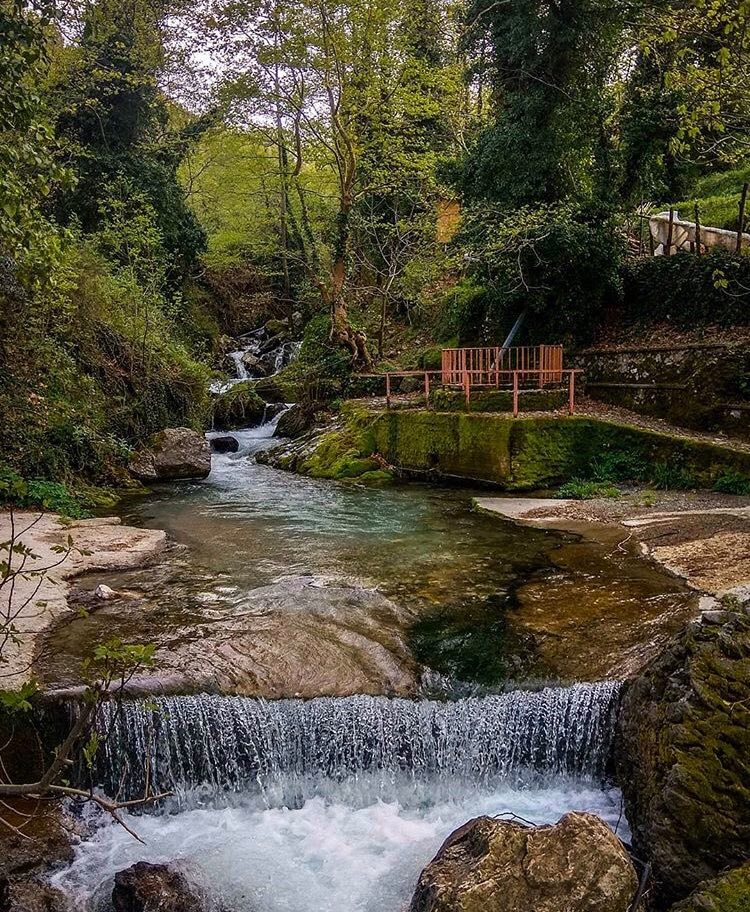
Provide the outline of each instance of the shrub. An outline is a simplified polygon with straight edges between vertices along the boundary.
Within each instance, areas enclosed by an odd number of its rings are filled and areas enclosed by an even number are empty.
[[[650,473],[650,480],[655,488],[661,490],[682,490],[691,489],[697,487],[697,483],[692,474],[679,465],[674,465],[669,463],[661,462],[654,465]]]
[[[24,479],[7,464],[0,462],[0,503],[10,504],[23,508],[31,508],[55,512],[72,519],[76,519],[90,516],[94,501],[90,496],[80,491],[72,490],[65,484],[41,479]]]
[[[466,212],[460,237],[466,249],[476,290],[457,317],[460,336],[498,342],[507,333],[520,313],[526,309],[530,312],[525,324],[525,334],[530,341],[550,342],[571,339],[583,341],[589,338],[604,309],[619,298],[619,266],[624,250],[622,238],[610,213],[598,205],[582,207],[567,203],[522,208],[508,211],[496,206],[481,204]]]
[[[623,317],[628,322],[670,322],[683,327],[706,324],[731,325],[750,325],[750,256],[746,254],[736,256],[721,248],[702,256],[682,252],[670,257],[651,257],[630,261],[623,267]]]
[[[750,496],[750,478],[736,471],[723,471],[714,481],[713,488],[715,491],[728,494]]]

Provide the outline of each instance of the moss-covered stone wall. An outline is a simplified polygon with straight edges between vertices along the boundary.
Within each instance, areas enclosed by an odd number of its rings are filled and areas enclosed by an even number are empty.
[[[497,414],[442,412],[424,410],[394,411],[377,413],[373,421],[372,434],[377,452],[397,468],[414,473],[430,472],[434,474],[492,483],[510,490],[520,490],[546,487],[586,474],[593,461],[607,451],[628,452],[650,463],[665,463],[690,475],[698,484],[709,486],[721,473],[732,472],[750,476],[750,454],[733,448],[582,416],[556,417],[513,417]]]

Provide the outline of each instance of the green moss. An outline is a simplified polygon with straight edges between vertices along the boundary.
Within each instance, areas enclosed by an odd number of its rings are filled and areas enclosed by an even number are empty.
[[[377,452],[390,462],[408,471],[427,472],[494,483],[511,490],[528,490],[554,486],[576,478],[609,481],[613,472],[628,475],[662,464],[674,467],[683,479],[689,477],[692,483],[709,487],[723,472],[750,473],[750,454],[713,443],[692,440],[582,416],[518,418],[497,414],[432,412],[428,410],[384,411],[373,425]]]
[[[438,387],[431,392],[430,399],[432,407],[439,411],[501,412],[510,413],[513,409],[513,393],[507,390],[473,391],[467,408],[464,392],[458,390]],[[525,390],[520,392],[518,404],[520,412],[533,411],[554,411],[564,406],[567,401],[567,392],[559,390]]]
[[[214,427],[218,429],[235,429],[259,424],[262,420],[266,409],[266,403],[257,393],[252,382],[247,381],[235,385],[230,389],[216,398],[213,404],[212,413],[212,422]]]
[[[376,442],[372,432],[372,425],[375,419],[369,413],[350,408],[344,408],[346,421],[343,426],[322,436],[313,453],[298,463],[296,470],[302,474],[317,478],[324,478],[336,480],[354,480],[367,484],[381,485],[393,481],[393,473],[383,467],[382,460],[375,458]]]

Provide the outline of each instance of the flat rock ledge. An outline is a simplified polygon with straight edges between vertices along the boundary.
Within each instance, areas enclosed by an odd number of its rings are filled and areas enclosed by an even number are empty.
[[[31,678],[38,646],[47,630],[71,609],[68,603],[71,579],[87,571],[126,570],[145,565],[161,553],[166,546],[167,538],[165,531],[144,529],[122,525],[119,518],[109,517],[63,522],[57,514],[42,514],[24,511],[11,514],[7,512],[0,513],[0,541],[7,542],[13,537],[31,551],[32,556],[27,557],[24,575],[17,578],[12,592],[0,592],[3,611],[9,610],[15,617],[16,639],[8,642],[5,647],[2,689],[11,690],[18,688]]]
[[[642,554],[662,566],[667,572],[684,579],[691,588],[718,597],[726,595],[750,596],[750,498],[706,492],[667,492],[657,495],[653,503],[640,491],[616,499],[604,498],[587,501],[528,497],[483,497],[474,499],[477,509],[511,521],[543,528],[574,532],[597,539],[606,537],[605,530],[620,527],[623,542],[632,540],[638,543]]]
[[[587,813],[568,813],[554,826],[531,826],[485,816],[473,819],[450,835],[433,860],[421,874],[409,912],[564,912],[627,912],[638,886],[636,871],[621,842],[603,821]]]

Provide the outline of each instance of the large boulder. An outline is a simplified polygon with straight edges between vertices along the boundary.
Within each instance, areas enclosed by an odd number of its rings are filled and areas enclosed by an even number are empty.
[[[279,419],[273,436],[291,439],[297,439],[312,429],[314,422],[314,414],[308,409],[306,409],[299,405],[294,405],[283,413]]]
[[[241,359],[243,365],[250,376],[257,377],[265,376],[270,372],[268,364],[266,360],[261,358],[256,354],[250,351],[246,351],[243,355]]]
[[[421,875],[410,908],[410,912],[569,912],[627,912],[639,884],[635,869],[619,839],[598,817],[584,813],[569,813],[553,826],[530,827],[516,822],[480,817],[470,821],[451,835]]]
[[[168,865],[139,862],[116,874],[112,894],[112,905],[114,912],[203,912],[205,905],[203,901],[181,873]]]
[[[221,430],[229,430],[257,426],[263,422],[266,410],[266,402],[258,394],[252,382],[247,381],[236,384],[216,398],[213,404],[212,417],[214,428]]]
[[[659,908],[686,897],[698,884],[744,862],[750,855],[750,605],[709,611],[686,628],[661,655],[656,658],[628,688],[623,698],[617,741],[618,774],[625,798],[625,808],[632,831],[635,853],[653,863],[653,893]]]
[[[204,436],[188,428],[180,427],[165,429],[152,435],[134,452],[129,464],[130,473],[144,481],[204,478],[210,473],[211,465],[210,447]]]

